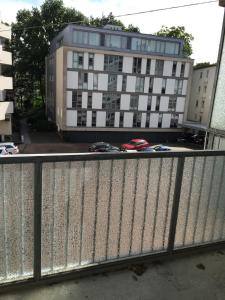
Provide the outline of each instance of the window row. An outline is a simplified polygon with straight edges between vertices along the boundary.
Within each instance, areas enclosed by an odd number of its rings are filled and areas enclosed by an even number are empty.
[[[165,78],[160,79],[152,77],[148,77],[140,76],[133,77],[126,75],[121,75],[109,74],[87,73],[89,72],[78,71],[78,89],[87,89],[113,91],[144,93],[153,94],[151,93],[170,94],[181,95],[183,92],[183,87],[184,83],[183,80],[175,80],[172,82]],[[155,81],[155,86],[153,85]]]
[[[142,66],[143,62],[141,57],[133,57],[132,64],[132,73],[137,74],[144,74],[149,75],[154,72],[155,76],[163,76],[164,71],[164,67],[165,61],[158,59],[155,62],[155,67],[153,64],[153,71],[151,71],[152,59],[146,59],[146,66]],[[123,56],[115,55],[108,55],[104,54],[104,71],[111,72],[122,72],[123,68]],[[84,58],[85,52],[77,52],[73,51],[72,58],[72,68],[85,69]],[[177,63],[178,62],[174,61],[172,67],[172,72],[171,76],[174,77],[177,75],[180,77],[184,77],[185,69],[185,62],[181,63],[180,74],[177,74]],[[86,66],[87,69],[92,70],[94,69],[94,53],[86,53],[88,56]]]
[[[182,122],[183,118],[183,114],[174,113],[170,114],[166,113],[151,113],[131,112],[133,113],[125,112],[112,112],[90,111],[78,110],[76,111],[67,111],[67,125],[77,127],[100,127],[123,128],[177,128]]]
[[[103,33],[87,32],[88,31],[73,30],[73,44],[81,44],[95,46],[101,46],[110,48],[127,49],[143,52],[155,53],[169,55],[180,55],[181,51],[180,47],[181,43],[177,42],[165,41],[160,41],[153,38],[149,39],[130,37],[119,35]]]
[[[68,108],[81,109],[81,108],[92,109],[96,109],[96,108],[109,111],[123,110],[132,111],[164,111],[173,112],[177,111],[182,112],[184,111],[184,106],[185,98],[178,98],[175,96],[166,97],[154,96],[148,96],[144,97],[136,95],[122,95],[118,93],[103,93],[101,98],[99,94],[94,94],[90,92],[83,94],[82,91],[72,90],[72,98],[71,105],[68,101],[67,106]]]

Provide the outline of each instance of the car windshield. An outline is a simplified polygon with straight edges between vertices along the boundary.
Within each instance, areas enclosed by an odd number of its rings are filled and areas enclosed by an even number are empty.
[[[131,140],[131,141],[128,142],[128,144],[135,145],[140,144],[140,142],[136,142]]]

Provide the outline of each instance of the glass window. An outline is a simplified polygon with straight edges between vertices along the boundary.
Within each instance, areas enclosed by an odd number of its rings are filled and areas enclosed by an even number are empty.
[[[156,60],[155,69],[155,75],[157,76],[161,76],[163,75],[164,61],[162,60]]]
[[[141,50],[141,39],[137,38],[132,38],[131,47],[132,50]]]
[[[175,84],[174,93],[177,94],[182,94],[183,81],[181,80],[175,80]]]
[[[153,77],[150,77],[149,82],[149,93],[152,93],[153,89],[154,79]]]
[[[138,112],[134,112],[133,117],[133,127],[135,127],[140,128],[141,126],[141,121],[142,113]]]
[[[182,62],[181,67],[180,77],[184,77],[185,65],[185,63],[183,63]]]
[[[151,108],[152,96],[148,96],[147,109],[147,111],[151,111]]]
[[[156,52],[163,53],[164,53],[165,49],[165,42],[157,41],[156,42]]]
[[[86,126],[86,111],[81,111],[81,110],[77,112],[77,125],[78,127],[82,127]]]
[[[127,75],[123,75],[122,84],[122,91],[126,91],[127,77]]]
[[[98,74],[94,73],[93,76],[93,90],[97,90],[98,88]]]
[[[138,108],[138,95],[131,95],[130,100],[130,109],[133,110],[137,110]]]
[[[177,62],[173,62],[172,72],[172,76],[176,76],[176,74]]]
[[[137,77],[136,80],[136,87],[135,91],[138,92],[142,92],[143,94],[144,90],[144,77]]]
[[[73,90],[72,93],[72,107],[78,109],[82,107],[82,93],[81,91]]]
[[[160,101],[160,96],[157,96],[156,101],[156,111],[159,111]]]
[[[117,75],[111,74],[109,74],[108,79],[108,91],[116,91],[117,89]]]
[[[100,44],[100,34],[98,33],[93,33],[89,32],[89,45],[99,46]]]
[[[175,54],[176,48],[175,49],[176,44],[175,43],[167,42],[166,41],[165,53],[168,54]]]
[[[88,62],[88,68],[92,70],[94,66],[94,54],[92,53],[87,54],[89,55]]]
[[[123,61],[123,57],[122,56],[110,55],[104,55],[104,71],[118,72],[122,72]]]
[[[164,94],[165,94],[166,89],[167,79],[163,78],[162,82],[162,86],[161,93]]]
[[[170,128],[177,128],[178,126],[178,121],[179,115],[177,114],[173,114],[171,119]]]
[[[127,48],[127,37],[123,37],[118,35],[112,35],[106,34],[105,37],[105,46],[108,47],[123,48]]]
[[[176,97],[175,96],[171,96],[169,97],[168,110],[171,111],[175,111],[176,105]]]
[[[137,73],[140,74],[141,72],[141,65],[142,59],[140,58],[134,57],[133,60],[133,73]]]
[[[115,113],[113,112],[107,112],[106,115],[106,126],[109,127],[114,127],[115,115]]]
[[[102,108],[108,110],[119,110],[120,108],[120,94],[114,93],[103,93],[102,104]]]
[[[92,126],[95,127],[96,127],[96,111],[92,111]]]
[[[89,92],[88,95],[88,99],[87,108],[90,108],[88,109],[92,108],[92,93]]]
[[[119,127],[123,127],[124,113],[122,112],[120,112],[120,116]]]
[[[80,52],[73,52],[73,56],[72,67],[75,68],[83,68],[83,58],[84,54]]]
[[[147,59],[146,72],[147,75],[150,75],[151,59]]]
[[[82,72],[79,72],[78,77],[78,88],[81,89],[87,89],[88,79],[88,73],[84,72],[86,73]]]
[[[158,123],[158,128],[161,128],[162,126],[162,120],[163,114],[161,113],[159,114]]]

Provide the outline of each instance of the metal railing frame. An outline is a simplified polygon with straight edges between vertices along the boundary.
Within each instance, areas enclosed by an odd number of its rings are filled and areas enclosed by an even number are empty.
[[[202,250],[217,249],[225,246],[225,241],[213,242],[208,242],[204,244],[188,246],[178,249],[174,249],[174,245],[176,230],[179,206],[183,175],[185,158],[190,157],[225,156],[225,151],[219,151],[210,150],[206,151],[165,152],[141,153],[103,153],[67,154],[32,155],[20,155],[0,157],[0,165],[5,164],[30,163],[34,163],[34,250],[33,277],[31,278],[8,282],[0,284],[0,293],[17,288],[22,287],[35,286],[55,282],[59,282],[66,279],[70,279],[107,271],[111,269],[118,269],[125,266],[136,263],[144,262],[161,258],[174,256],[176,254],[183,254],[192,252],[198,250]],[[42,205],[42,164],[46,162],[86,161],[110,160],[127,159],[135,159],[163,158],[178,158],[176,174],[174,194],[173,199],[169,231],[168,246],[166,251],[157,252],[115,259],[105,262],[96,263],[76,269],[49,275],[41,275],[41,245]]]

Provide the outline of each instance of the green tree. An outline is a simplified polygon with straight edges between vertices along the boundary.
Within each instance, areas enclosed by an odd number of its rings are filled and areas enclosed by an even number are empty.
[[[186,56],[191,56],[192,52],[192,48],[191,41],[195,40],[194,39],[194,38],[192,35],[192,34],[186,32],[184,26],[174,26],[169,28],[169,27],[163,25],[160,30],[156,33],[156,35],[165,37],[169,37],[181,39],[184,41],[183,54]]]

